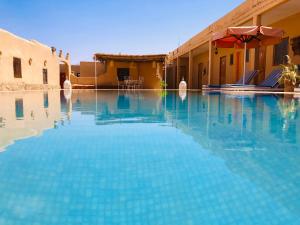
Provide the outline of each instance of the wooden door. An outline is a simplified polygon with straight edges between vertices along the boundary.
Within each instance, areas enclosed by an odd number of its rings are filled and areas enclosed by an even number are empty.
[[[255,77],[255,84],[258,84],[265,80],[266,61],[266,48],[265,46],[261,46],[261,47],[255,49],[255,69],[258,70],[259,70],[259,75]]]
[[[167,79],[166,84],[167,82],[167,88],[170,89],[174,89],[175,87],[176,79],[174,71],[174,67],[172,66],[170,67],[168,67],[167,70]]]
[[[202,80],[203,76],[203,63],[199,63],[201,64],[198,64],[198,74],[197,78],[198,76],[197,85],[197,89],[202,89],[203,79]]]
[[[219,78],[220,82],[220,86],[221,85],[226,83],[226,56],[224,56],[220,58],[220,80]]]
[[[180,81],[179,82],[183,79],[187,82],[188,82],[187,77],[187,73],[186,66],[180,66],[180,78],[179,76]]]
[[[64,85],[64,83],[66,79],[66,74],[64,73],[60,73],[60,84],[61,88],[65,88],[63,87]]]
[[[243,74],[241,74],[241,52],[237,52],[236,55],[236,60],[235,75],[235,79],[233,83],[235,83],[239,80],[242,75],[243,77]]]
[[[192,88],[194,89],[198,89],[198,82],[199,78],[198,73],[200,72],[197,71],[193,73],[192,76]]]

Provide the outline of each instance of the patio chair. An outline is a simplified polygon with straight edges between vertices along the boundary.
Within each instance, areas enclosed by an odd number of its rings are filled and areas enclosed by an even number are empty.
[[[234,84],[229,84],[221,85],[221,87],[227,87],[236,86],[240,86],[249,85],[254,78],[255,77],[258,75],[259,71],[258,70],[255,70],[247,72],[245,76],[243,76]]]
[[[144,78],[142,77],[141,76],[137,82],[136,87],[138,89],[142,89],[143,87],[144,82]]]
[[[127,89],[134,89],[135,87],[135,81],[133,80],[127,80]]]
[[[272,71],[269,75],[263,82],[256,86],[261,87],[266,87],[275,88],[279,86],[279,83],[278,83],[280,76],[281,78],[282,73],[282,69],[276,69]]]

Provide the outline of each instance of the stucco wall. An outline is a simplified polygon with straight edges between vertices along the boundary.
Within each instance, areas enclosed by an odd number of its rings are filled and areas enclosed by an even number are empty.
[[[72,84],[72,85],[77,86],[79,85],[90,86],[94,87],[95,85],[95,77],[77,77],[73,75],[70,76],[70,80]]]
[[[192,83],[193,81],[193,88],[197,88],[196,84],[194,84],[196,79],[195,76],[199,76],[198,79],[200,79],[201,75],[199,75],[198,66],[201,62],[203,65],[203,70],[206,70],[206,74],[204,75],[202,75],[202,84],[205,85],[208,83],[208,60],[209,56],[208,52],[207,52],[200,54],[193,57],[193,72],[191,80]],[[198,81],[199,83],[199,80]]]
[[[232,26],[240,26],[244,24],[249,25],[253,18],[253,17],[264,13],[281,4],[288,2],[288,0],[246,0],[241,4],[230,12],[222,17],[218,20],[212,24],[208,25],[208,27],[200,32],[196,35],[189,39],[189,40],[169,54],[169,59],[172,60],[176,59],[176,58],[185,54],[203,44],[208,42],[213,32],[217,32],[227,27]]]
[[[216,85],[220,83],[220,58],[226,56],[226,83],[231,84],[235,83],[243,76],[244,68],[244,50],[242,49],[218,49],[218,54],[213,53],[212,65],[211,84],[215,84]],[[254,56],[254,51],[250,51],[250,58],[249,62],[246,63],[246,71],[249,71],[253,69],[253,64],[255,59]],[[233,63],[234,64],[230,65],[230,55],[233,54]],[[207,59],[208,61],[208,57],[207,55]]]
[[[281,28],[286,32],[285,36],[291,39],[300,36],[299,24],[300,18],[300,14],[299,1],[295,0],[257,0],[255,1],[247,0],[239,6],[192,38],[169,54],[168,59],[170,64],[176,63],[178,58],[185,58],[192,52],[197,52],[202,51],[202,53],[197,55],[193,55],[193,67],[192,78],[200,61],[209,61],[209,55],[208,50],[204,53],[203,52],[203,46],[209,46],[210,41],[213,33],[224,29],[229,26],[261,25]],[[220,84],[220,59],[222,56],[226,56],[226,83],[234,83],[242,77],[244,66],[244,53],[243,49],[218,49],[218,53],[216,56],[214,46],[212,46],[212,55],[210,71],[211,71],[209,84]],[[274,46],[268,46],[266,52],[266,62],[265,75],[262,77],[263,70],[258,78],[253,81],[257,84],[266,78],[270,73],[274,69],[279,66],[273,66],[273,52]],[[255,49],[250,49],[250,60],[246,65],[246,71],[255,70]],[[300,56],[294,56],[291,45],[289,54],[295,64],[300,64]],[[230,54],[234,54],[234,64],[230,66]],[[197,57],[201,59],[203,53],[206,54],[206,58],[197,61]],[[237,54],[239,54],[239,60],[237,60]],[[176,77],[172,79],[176,80]],[[279,21],[275,23],[274,21]]]
[[[212,73],[211,84],[219,84],[220,64],[220,57],[225,56],[227,57],[226,72],[226,83],[234,83],[242,77],[243,73],[244,52],[243,49],[218,49],[218,55],[213,54]],[[298,29],[299,25],[300,17],[300,13],[299,13],[292,16],[288,17],[273,24],[265,24],[269,26],[283,29],[285,32],[284,38],[289,36],[289,55],[291,58],[293,63],[300,64],[300,56],[295,56],[292,49],[291,42],[292,38],[300,36],[300,30]],[[264,79],[275,69],[279,67],[278,65],[273,66],[274,45],[270,46],[267,46],[266,51],[266,67],[265,74]],[[251,48],[250,53],[250,60],[246,66],[247,71],[254,69],[255,57],[255,50]],[[236,75],[236,62],[237,64],[236,55],[237,52],[240,52],[240,73]],[[234,53],[234,65],[229,65],[230,59],[230,54]]]
[[[80,62],[80,76],[83,77],[95,77],[95,62]],[[105,64],[104,64],[97,62],[96,65],[96,71],[97,75],[103,74],[105,71]]]
[[[141,77],[144,77],[144,88],[149,89],[159,89],[160,87],[160,83],[161,79],[158,77],[157,76],[157,66],[159,66],[159,73],[162,79],[163,79],[164,75],[163,68],[163,64],[161,63],[154,63],[153,65],[153,62],[146,62],[144,63],[139,63],[138,65],[139,69],[139,73]]]
[[[294,56],[291,44],[291,40],[292,38],[300,36],[300,28],[299,30],[300,24],[299,26],[300,18],[300,13],[297,14],[292,16],[271,25],[273,26],[283,28],[285,32],[285,37],[289,37],[289,55],[291,58],[293,63],[298,64],[300,64],[300,56]],[[267,49],[266,74],[269,74],[273,69],[278,68],[278,66],[274,66],[273,63],[273,55],[274,47],[270,45]]]
[[[76,77],[79,72],[80,75],[80,65],[71,65],[71,71]],[[65,66],[63,65],[61,65],[61,68]]]
[[[34,87],[43,88],[48,87],[59,88],[59,57],[55,53],[53,54],[50,48],[36,41],[29,41],[16,36],[4,30],[0,30],[0,52],[1,50],[0,59],[0,83],[3,89],[8,89],[13,86],[17,89],[24,89],[26,85],[27,88]],[[22,74],[22,78],[14,78],[13,63],[13,56],[21,59]],[[43,85],[43,69],[48,69],[48,85]]]
[[[104,63],[97,63],[97,84],[98,88],[118,88],[117,68],[129,68],[130,72],[130,79],[134,80],[138,80],[140,78],[144,78],[144,88],[149,89],[156,89],[160,88],[160,83],[161,79],[157,75],[157,65],[159,68],[159,73],[162,79],[164,75],[163,68],[163,64],[154,62],[121,62],[109,60]],[[95,66],[94,62],[80,62],[80,78],[72,77],[71,78],[72,83],[78,85],[94,85],[95,81]]]

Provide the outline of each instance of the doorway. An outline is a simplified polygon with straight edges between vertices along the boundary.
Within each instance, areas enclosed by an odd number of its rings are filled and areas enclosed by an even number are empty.
[[[234,83],[238,81],[240,79],[241,73],[241,52],[237,52],[236,55],[236,60],[235,75],[235,79]]]
[[[71,79],[70,74],[70,72],[71,68],[67,62],[61,61],[60,64],[60,86],[63,90],[64,86],[64,82],[67,80]],[[44,70],[46,71],[43,71],[43,78],[45,75],[45,79],[47,75],[47,83],[48,81],[48,71]]]
[[[179,82],[183,79],[187,82],[188,82],[187,77],[187,71],[186,66],[180,66],[180,73]]]
[[[63,90],[64,83],[66,79],[66,73],[62,72],[64,73],[60,73],[60,86]]]
[[[255,77],[255,84],[259,84],[260,83],[265,79],[266,61],[266,48],[265,46],[261,46],[261,47],[255,49],[255,70],[258,70],[259,72],[258,76]]]
[[[219,78],[220,82],[220,86],[221,85],[226,83],[226,56],[222,56],[224,57],[220,57],[220,80]]]
[[[118,81],[122,81],[127,80],[130,78],[130,69],[128,68],[117,68],[117,73]]]
[[[197,82],[197,89],[202,89],[203,81],[203,63],[199,63],[201,64],[198,64],[198,72],[197,76],[198,74],[197,79],[198,77]]]

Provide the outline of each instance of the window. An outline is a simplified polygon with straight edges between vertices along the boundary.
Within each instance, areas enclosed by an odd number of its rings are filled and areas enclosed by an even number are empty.
[[[48,84],[48,73],[47,69],[43,69],[43,84]]]
[[[13,59],[13,63],[14,77],[17,78],[22,78],[21,62],[21,59],[19,58],[14,57]]]
[[[129,68],[117,68],[117,73],[118,79],[119,81],[123,81],[129,78],[130,75]]]
[[[250,50],[248,48],[246,51],[246,62],[249,62],[250,60]]]
[[[233,65],[234,63],[234,54],[231,54],[230,57],[230,65]]]
[[[295,55],[300,55],[300,35],[299,37],[293,38],[292,41],[292,49]]]
[[[288,55],[289,39],[290,38],[286,38],[282,40],[282,42],[274,46],[273,61],[273,65],[278,65],[283,63],[284,61],[284,56],[287,55]]]
[[[23,103],[23,99],[16,99],[15,102],[15,114],[17,119],[20,120],[24,118],[24,114]]]

